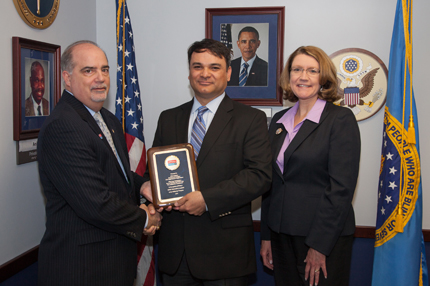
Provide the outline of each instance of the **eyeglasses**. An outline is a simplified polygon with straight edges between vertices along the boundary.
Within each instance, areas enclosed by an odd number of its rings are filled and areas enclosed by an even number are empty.
[[[291,74],[295,75],[296,76],[300,75],[304,72],[302,71],[306,71],[307,75],[310,76],[318,76],[318,75],[320,72],[321,71],[315,68],[309,68],[305,70],[303,68],[295,67],[290,69]]]

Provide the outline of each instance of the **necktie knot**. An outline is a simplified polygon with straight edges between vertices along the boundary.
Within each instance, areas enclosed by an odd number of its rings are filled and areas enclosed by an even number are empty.
[[[203,115],[208,109],[206,106],[202,106],[198,108],[198,114],[197,116],[201,118]]]

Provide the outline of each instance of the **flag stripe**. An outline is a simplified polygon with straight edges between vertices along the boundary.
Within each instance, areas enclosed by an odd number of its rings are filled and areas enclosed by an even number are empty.
[[[125,0],[116,0],[117,16],[117,91],[115,107],[115,116],[122,122],[129,154],[131,170],[140,175],[144,174],[146,166],[146,154],[143,130],[143,118],[142,107],[135,56],[135,49],[133,41],[133,32],[126,2]],[[152,237],[144,237],[138,245],[138,263],[136,286],[152,286],[156,285],[155,276],[155,266],[152,242]]]

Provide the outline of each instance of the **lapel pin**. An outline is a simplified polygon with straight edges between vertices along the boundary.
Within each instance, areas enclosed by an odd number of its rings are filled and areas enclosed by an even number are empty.
[[[113,128],[112,131],[113,134],[115,132]]]
[[[276,131],[276,135],[279,135],[282,131],[281,127],[280,129],[279,127]]]
[[[100,134],[98,135],[100,139],[103,139],[103,136]]]

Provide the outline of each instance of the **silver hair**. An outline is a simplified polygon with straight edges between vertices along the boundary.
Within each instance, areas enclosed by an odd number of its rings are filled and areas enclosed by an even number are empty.
[[[95,46],[101,49],[104,53],[107,60],[108,60],[108,58],[104,50],[99,47],[95,42],[88,40],[80,40],[69,45],[65,50],[62,55],[61,60],[61,71],[66,71],[70,74],[72,74],[72,72],[75,66],[75,62],[73,60],[73,51],[76,46],[83,44],[90,44]]]

